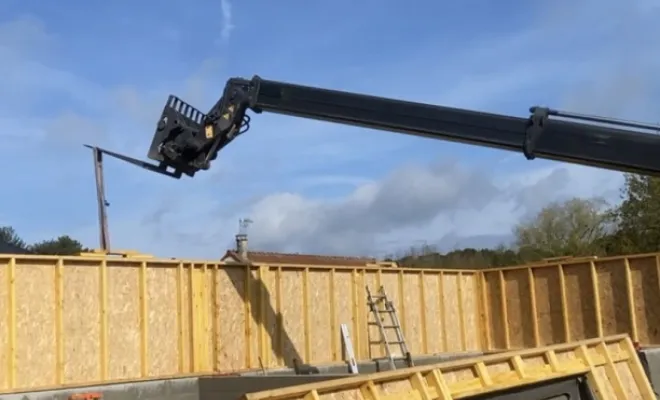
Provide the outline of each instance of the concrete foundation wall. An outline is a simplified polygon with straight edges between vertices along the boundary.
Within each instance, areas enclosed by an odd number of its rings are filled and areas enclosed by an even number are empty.
[[[656,398],[660,399],[659,391],[660,387],[660,348],[641,349],[639,356],[642,363],[644,367],[646,373],[653,387],[656,397]]]
[[[292,386],[312,383],[345,377],[350,375],[308,375],[304,376],[288,376],[234,377],[210,378],[200,378],[198,383],[199,387],[199,400],[240,400],[243,395],[251,392],[268,390]]]
[[[49,390],[0,395],[0,400],[67,400],[71,394],[96,392],[103,393],[103,400],[234,400],[249,392],[254,392],[323,381],[350,376],[347,364],[335,364],[318,366],[302,366],[304,375],[297,375],[294,369],[283,369],[271,371],[265,376],[260,372],[251,372],[236,376],[205,376],[154,380],[130,383],[118,383],[105,385],[72,387],[56,390]],[[482,355],[479,351],[474,353],[446,354],[414,357],[413,361],[416,366],[436,364],[441,362]],[[363,361],[358,364],[359,374],[367,374],[389,370],[388,363],[384,361]],[[397,368],[406,368],[407,364],[403,359],[395,362]]]
[[[417,356],[413,357],[414,366],[430,365],[458,359],[483,356],[485,354],[481,352],[464,352],[462,353],[452,353],[431,355]],[[349,374],[349,366],[345,363],[339,363],[319,366],[302,365],[299,370],[299,374],[307,375],[320,374],[326,375]],[[368,374],[390,370],[388,361],[383,360],[371,360],[361,361],[357,363],[358,370],[359,374]],[[291,368],[285,368],[282,369],[266,371],[268,376],[283,376],[296,375],[296,371]],[[399,369],[408,367],[407,362],[402,359],[395,359],[395,368]],[[264,372],[254,371],[241,373],[241,376],[263,376]]]
[[[71,388],[42,391],[0,395],[0,400],[68,400],[69,396],[74,394],[89,393],[102,393],[104,400],[154,400],[158,399],[165,400],[199,400],[198,377],[191,377],[189,378],[167,379],[162,380],[146,381],[135,383],[127,383]]]
[[[300,385],[345,377],[349,375],[308,375],[306,376],[288,376],[244,377],[236,376],[210,377],[197,377],[159,380],[140,382],[55,390],[26,393],[19,393],[0,396],[0,400],[68,400],[70,395],[86,393],[101,393],[103,400],[238,400],[246,393],[281,388],[289,386]]]

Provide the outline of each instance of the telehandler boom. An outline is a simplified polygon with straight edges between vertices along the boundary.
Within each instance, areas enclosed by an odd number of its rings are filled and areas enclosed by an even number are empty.
[[[193,177],[197,171],[209,169],[218,152],[249,129],[250,119],[248,110],[257,114],[267,112],[332,122],[437,139],[523,152],[527,159],[541,158],[647,175],[660,176],[660,136],[655,133],[660,127],[641,123],[564,112],[544,107],[532,107],[528,118],[515,117],[399,100],[267,80],[255,76],[251,79],[233,78],[228,80],[221,99],[205,114],[173,95],[169,97],[158,123],[147,157],[159,163],[156,165],[105,150],[110,155],[159,173],[178,178],[184,175]]]

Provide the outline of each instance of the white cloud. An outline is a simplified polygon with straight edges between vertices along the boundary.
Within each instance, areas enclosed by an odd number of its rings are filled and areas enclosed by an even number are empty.
[[[619,174],[580,166],[553,165],[542,174],[531,171],[529,177],[500,181],[488,171],[471,169],[461,164],[432,164],[405,167],[397,170],[378,182],[363,184],[343,199],[332,201],[306,199],[292,194],[271,195],[253,205],[250,215],[255,222],[252,227],[255,245],[271,249],[286,248],[295,251],[304,249],[344,251],[355,253],[381,251],[378,243],[397,240],[404,245],[421,237],[430,242],[440,242],[444,236],[508,235],[513,225],[525,214],[536,212],[550,201],[576,196],[599,196],[617,189],[621,182]]]
[[[232,3],[228,0],[220,0],[221,8],[222,21],[221,28],[221,37],[223,41],[229,40],[230,35],[234,28],[232,14]]]
[[[478,169],[457,163],[436,162],[428,164],[405,165],[377,180],[360,183],[346,195],[336,198],[306,196],[298,192],[276,192],[240,203],[227,203],[222,200],[223,195],[211,196],[195,184],[183,191],[175,188],[157,193],[137,204],[134,213],[114,219],[110,223],[115,245],[124,248],[130,247],[165,256],[218,257],[231,246],[239,218],[250,217],[254,222],[250,227],[250,244],[255,249],[279,251],[381,255],[401,249],[421,240],[448,248],[458,243],[493,246],[508,238],[514,224],[524,216],[537,211],[549,202],[575,196],[590,197],[607,195],[610,201],[617,199],[616,195],[622,181],[619,173],[586,167],[551,163],[546,167],[503,177],[482,168]],[[75,233],[84,237],[95,237],[95,227],[91,226]]]

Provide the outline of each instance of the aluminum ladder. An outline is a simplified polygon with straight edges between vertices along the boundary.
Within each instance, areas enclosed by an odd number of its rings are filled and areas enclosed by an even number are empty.
[[[367,298],[367,304],[375,321],[368,321],[368,326],[378,326],[380,337],[380,341],[373,341],[369,338],[369,345],[380,344],[385,349],[386,357],[391,370],[396,369],[395,359],[404,359],[409,367],[414,366],[410,353],[407,346],[395,308],[392,302],[388,297],[382,284],[377,293],[373,296],[368,286],[366,286]],[[398,345],[400,350],[400,356],[396,356],[391,347],[393,345]],[[393,331],[395,337],[392,339],[388,333]]]

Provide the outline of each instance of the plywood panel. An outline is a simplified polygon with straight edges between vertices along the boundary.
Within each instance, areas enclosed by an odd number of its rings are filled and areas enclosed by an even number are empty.
[[[340,326],[342,324],[347,324],[351,329],[351,338],[354,344],[356,341],[355,331],[352,328],[354,323],[353,306],[353,296],[352,273],[351,271],[343,270],[337,270],[335,274],[335,282],[334,286],[335,292],[335,302],[336,326]]]
[[[564,327],[564,316],[562,312],[561,299],[560,273],[558,268],[540,268],[534,270],[534,275],[537,315],[536,316],[539,328],[539,333],[540,345],[548,345],[556,343],[560,343],[565,340]]]
[[[654,255],[649,256],[629,259],[630,277],[630,290],[633,295],[633,311],[632,315],[635,319],[636,327],[638,335],[637,340],[641,343],[660,343],[660,306],[660,277],[659,272],[658,256]],[[632,318],[629,319],[632,326]]]
[[[464,339],[463,341],[464,324],[458,288],[459,273],[449,272],[444,272],[441,278],[441,285],[443,296],[444,307],[443,312],[445,324],[444,328],[446,340],[446,351],[451,352],[459,352],[464,350]]]
[[[484,291],[482,295],[484,300],[489,337],[487,339],[489,349],[509,349],[508,334],[508,322],[506,316],[506,311],[503,294],[503,271],[483,271],[484,283]]]
[[[248,394],[242,398],[248,400],[358,399],[362,398],[379,399],[407,398],[412,399],[446,399],[466,398],[500,390],[510,389],[558,378],[586,374],[590,386],[599,400],[612,399],[656,399],[653,391],[630,340],[627,336],[614,336],[606,338],[584,341],[563,345],[508,352],[501,354],[432,365],[326,381]]]
[[[384,355],[379,348],[369,348],[369,330],[365,288],[368,284],[375,292],[382,283],[395,306],[412,353],[456,351],[477,346],[478,305],[474,272],[340,267],[245,266],[181,260],[159,260],[151,258],[73,257],[27,256],[0,260],[0,279],[1,329],[2,383],[6,389],[158,376],[194,372],[227,372],[264,367],[293,366],[293,359],[315,364],[342,360],[342,350],[339,329],[341,322],[348,325],[356,354],[361,359]],[[15,272],[14,291],[10,293],[10,270]],[[39,366],[34,365],[32,351],[39,351]],[[29,332],[38,333],[38,338],[32,339]],[[18,265],[9,269],[10,261]],[[376,331],[373,340],[380,339]]]
[[[368,317],[369,311],[367,307],[366,294],[365,295],[366,281],[367,278],[364,270],[356,270],[352,273],[353,279],[353,291],[354,295],[353,306],[353,311],[354,317],[352,330],[356,333],[356,338],[354,342],[354,350],[357,358],[360,359],[368,358],[368,344],[365,343],[368,341]]]
[[[479,304],[480,300],[478,293],[478,282],[475,278],[477,274],[462,274],[460,278],[461,286],[461,296],[464,327],[463,327],[465,338],[464,349],[470,351],[476,351],[481,350],[481,335],[480,314]]]
[[[510,346],[513,348],[520,348],[533,347],[535,343],[532,333],[532,325],[535,318],[531,312],[531,300],[530,283],[528,277],[528,271],[524,269],[522,270],[510,270],[504,272],[505,293]]]
[[[413,354],[425,354],[424,344],[425,340],[424,336],[423,313],[424,287],[422,274],[408,271],[410,272],[402,273],[401,284],[403,291],[403,296],[402,301],[406,310],[404,323],[406,327],[405,337],[409,350]]]
[[[333,361],[332,346],[332,332],[331,321],[332,317],[330,311],[330,281],[328,278],[328,273],[323,271],[310,271],[308,276],[309,284],[309,309],[311,333],[308,338],[311,350],[311,359],[315,362],[329,362]]]
[[[189,266],[182,262],[175,266],[177,273],[177,314],[178,316],[177,327],[179,338],[177,346],[182,357],[179,361],[179,369],[181,373],[193,372],[192,355],[192,346],[191,344],[193,340],[191,328],[192,323],[191,306],[191,288],[189,276]],[[215,296],[219,299],[219,293]],[[218,277],[216,277],[216,282],[218,281]]]
[[[10,336],[14,334],[10,330],[10,312],[12,312],[13,304],[10,302],[8,277],[10,267],[8,262],[3,265],[0,260],[0,390],[6,390],[15,387],[15,383],[11,380],[15,379],[13,368],[8,368],[10,363],[9,360],[11,352],[10,345]]]
[[[147,315],[148,369],[148,375],[155,376],[173,375],[178,373],[179,348],[178,344],[177,313],[172,311],[177,309],[177,298],[174,294],[177,289],[177,272],[175,268],[165,269],[152,268],[147,268],[147,291],[148,311]]]
[[[622,260],[612,260],[598,263],[595,267],[597,283],[596,288],[598,292],[596,297],[599,301],[600,310],[600,319],[599,323],[604,335],[608,335],[631,332],[631,311],[627,296],[626,267]]]
[[[303,279],[303,271],[299,269],[283,269],[282,274],[281,283],[283,292],[286,293],[286,300],[282,306],[282,310],[283,328],[282,332],[283,340],[283,355],[285,364],[293,366],[294,360],[304,361],[304,342],[305,338],[304,319],[304,315],[306,311],[304,307],[302,277]]]
[[[139,265],[119,267],[110,267],[107,272],[108,288],[107,302],[109,306],[107,313],[107,345],[109,358],[108,373],[108,379],[127,379],[140,377],[141,373],[140,357],[141,347],[139,293]],[[69,270],[65,269],[65,277],[69,274]]]
[[[281,342],[280,338],[281,326],[281,313],[282,293],[280,277],[281,277],[279,268],[275,267],[266,267],[268,271],[266,279],[266,286],[269,297],[264,300],[265,304],[263,306],[267,315],[266,316],[267,339],[264,345],[269,346],[270,351],[265,367],[271,367],[282,364],[281,353]],[[219,318],[222,320],[222,316]]]
[[[64,274],[63,312],[64,382],[69,383],[78,383],[99,380],[100,374],[100,339],[101,327],[99,323],[100,310],[99,293],[99,267],[86,266],[81,263],[77,265],[68,265]],[[133,364],[138,363],[133,359]]]
[[[247,282],[248,288],[248,292],[245,303],[246,309],[246,325],[248,328],[246,340],[248,344],[249,358],[246,368],[259,368],[261,356],[259,346],[261,338],[260,326],[261,314],[261,293],[263,289],[263,285],[259,278],[259,274],[258,269],[250,268],[248,273],[245,276],[250,280]]]
[[[90,257],[34,257],[4,258],[0,263],[0,355],[0,383],[6,387],[83,382],[185,372],[226,372],[264,366],[292,365],[292,358],[314,363],[340,359],[339,323],[347,323],[359,359],[382,355],[376,347],[369,352],[365,285],[375,291],[382,284],[395,305],[410,347],[415,353],[487,348],[498,349],[527,347],[625,333],[643,344],[660,344],[656,305],[660,299],[657,254],[590,260],[561,260],[562,264],[531,265],[485,272],[356,268],[345,267],[237,266],[195,261]],[[33,349],[39,349],[41,364],[30,367]],[[31,332],[38,332],[39,339],[30,339]]]
[[[247,295],[246,272],[246,267],[238,266],[222,268],[218,271],[217,280],[218,285],[217,292],[219,309],[219,338],[217,360],[217,364],[226,370],[238,370],[245,367],[249,358],[247,350],[248,346],[247,340],[248,328],[245,301]]]
[[[44,268],[30,263],[21,263],[17,265],[15,280],[15,286],[20,289],[16,291],[16,332],[15,368],[16,372],[16,385],[29,387],[38,386],[44,386],[55,380],[55,367],[56,363],[55,354],[52,350],[55,346],[55,264]],[[39,293],[38,298],[33,295]]]
[[[495,349],[515,348],[566,342],[623,333],[629,334],[634,341],[649,345],[660,344],[660,321],[656,305],[660,302],[660,284],[658,254],[634,255],[636,256],[582,259],[563,259],[561,264],[552,263],[495,269],[482,272],[485,287],[481,295],[486,313],[487,347]],[[506,309],[499,307],[503,297],[507,304]],[[501,324],[501,320],[508,320],[510,324]],[[502,283],[499,276],[506,277]]]
[[[440,309],[440,297],[438,281],[440,274],[439,272],[432,273],[430,272],[425,272],[423,278],[423,290],[424,300],[422,306],[424,318],[423,328],[426,329],[424,333],[426,340],[424,352],[430,354],[439,353],[443,351],[443,340],[445,327],[442,320]]]

